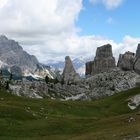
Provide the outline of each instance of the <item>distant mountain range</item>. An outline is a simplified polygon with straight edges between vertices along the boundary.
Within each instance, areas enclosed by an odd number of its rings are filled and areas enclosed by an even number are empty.
[[[27,52],[23,50],[23,49],[19,44],[19,43],[14,40],[8,39],[6,36],[2,35],[0,37],[0,69],[2,69],[3,70],[5,74],[12,73],[17,76],[20,76],[31,77],[35,79],[38,79],[43,78],[47,75],[51,78],[53,78],[57,76],[58,72],[57,70],[61,71],[62,73],[64,66],[64,61],[57,61],[51,60],[47,61],[47,65],[43,64],[42,64],[37,60],[36,56],[28,54]],[[73,64],[77,72],[82,76],[86,75],[85,74],[85,64],[88,60],[89,61],[94,59],[90,57],[80,57],[72,60],[73,62]]]
[[[51,78],[54,78],[55,76],[55,70],[50,68],[49,66],[39,63],[39,62],[35,56],[29,54],[25,51],[23,49],[19,44],[19,43],[13,40],[7,38],[6,36],[2,35],[0,37],[0,67],[6,74],[11,73],[19,77],[22,76],[28,77],[32,77],[36,79],[43,78],[47,75]]]

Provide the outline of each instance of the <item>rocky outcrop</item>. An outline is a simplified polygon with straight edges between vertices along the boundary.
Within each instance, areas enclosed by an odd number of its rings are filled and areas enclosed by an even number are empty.
[[[138,73],[140,74],[140,45],[139,43],[136,51],[136,56],[134,66],[134,70]]]
[[[11,91],[15,94],[19,96],[23,96],[33,98],[41,98],[50,96],[48,94],[48,87],[46,83],[41,81],[29,81],[25,79],[22,80],[24,81],[15,81],[11,83],[10,83],[9,87]]]
[[[16,95],[29,97],[34,98],[44,98],[44,97],[48,98],[64,100],[89,100],[101,98],[106,96],[110,96],[121,91],[127,90],[129,89],[137,86],[139,82],[140,78],[138,74],[133,71],[123,71],[118,68],[117,68],[115,69],[114,69],[109,72],[104,72],[85,79],[81,79],[75,83],[67,84],[55,83],[50,83],[46,84],[45,82],[37,81],[28,81],[23,79],[23,81],[19,82],[18,81],[10,84],[10,88]]]
[[[51,97],[59,99],[68,100],[78,100],[76,99],[83,100],[89,100],[101,98],[106,96],[110,96],[121,91],[127,90],[129,89],[137,86],[137,81],[140,77],[138,74],[133,71],[123,71],[118,68],[116,68],[108,72],[104,72],[85,79],[82,79],[75,84],[66,85],[68,84],[61,85],[60,83],[56,84],[53,84],[53,86],[50,86],[49,89],[52,92]]]
[[[129,51],[124,54],[120,54],[117,66],[122,70],[132,71],[133,69],[136,73],[140,74],[140,45],[139,43],[136,51],[136,56],[134,53],[130,52]]]
[[[121,70],[130,71],[128,70],[132,71],[134,66],[135,58],[135,54],[131,52],[127,51],[129,52],[125,52],[124,54],[120,54],[119,57],[118,63],[117,65]]]
[[[140,104],[140,94],[138,94],[134,96],[129,99],[127,100],[129,100],[128,105],[128,107],[132,110],[136,109]]]
[[[115,69],[114,69],[109,72],[107,72],[101,73],[86,79],[85,84],[87,84],[88,85],[90,90],[89,95],[89,96],[91,99],[98,98],[102,98],[104,96],[109,96],[121,91],[127,90],[129,89],[137,86],[137,81],[140,77],[138,74],[133,71],[123,71],[118,68],[117,68]]]
[[[4,63],[5,63],[11,67],[13,66],[17,66],[21,68],[23,72],[25,70],[34,71],[36,69],[36,65],[39,64],[39,63],[36,57],[32,55],[30,55],[22,49],[22,47],[18,44],[19,43],[13,40],[9,40],[6,36],[1,35],[3,36],[0,36],[0,60]]]
[[[93,75],[103,72],[107,72],[112,69],[116,67],[115,60],[114,56],[113,58],[112,50],[112,46],[109,44],[102,46],[97,48],[95,60],[94,58],[94,62],[92,68],[92,75]]]
[[[68,100],[85,100],[89,99],[87,95],[88,95],[89,91],[84,85],[81,85],[77,84],[79,85],[75,84],[77,85],[73,84],[63,84],[63,85],[59,83],[55,84],[50,85],[52,86],[48,86],[49,88],[51,98],[55,99]]]
[[[73,65],[71,60],[69,56],[66,56],[65,59],[65,66],[63,71],[63,75],[62,73],[65,83],[71,83],[76,81],[79,80],[80,77],[78,73],[76,73],[76,72]]]
[[[114,56],[113,58],[112,50],[112,46],[109,44],[102,46],[97,48],[96,53],[96,55],[94,61],[88,62],[86,65],[86,75],[93,75],[103,72],[107,72],[116,67],[115,60]]]

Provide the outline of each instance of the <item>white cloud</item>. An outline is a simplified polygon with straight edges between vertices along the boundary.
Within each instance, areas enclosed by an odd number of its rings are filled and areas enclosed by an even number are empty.
[[[135,52],[137,48],[138,44],[139,42],[140,44],[140,38],[130,37],[132,36],[126,35],[123,39],[123,47],[122,51],[124,52],[128,51]]]
[[[89,36],[80,36],[75,35],[68,37],[60,36],[59,38],[57,37],[53,37],[52,39],[48,39],[47,44],[46,42],[47,49],[45,49],[45,46],[40,48],[41,47],[35,46],[27,48],[28,52],[29,52],[39,57],[42,62],[50,59],[63,60],[66,55],[70,55],[73,58],[82,57],[80,56],[89,57],[94,57],[96,52],[97,47],[110,43],[112,45],[113,53],[117,61],[117,59],[120,53],[123,53],[127,51],[135,52],[138,44],[140,42],[140,38],[134,38],[130,36],[125,36],[122,41],[123,42],[118,43],[112,40],[110,40],[100,36],[93,36],[95,35]],[[58,46],[60,47],[57,47]]]
[[[75,29],[74,23],[77,18],[80,11],[82,7],[82,0],[73,0],[69,1],[65,0],[26,0],[22,1],[16,0],[1,0],[2,9],[1,7],[0,10],[0,18],[2,22],[0,23],[1,27],[1,31],[9,33],[14,33],[20,35],[29,35],[33,33],[36,34],[53,34],[60,33],[63,31],[69,32],[73,32]]]
[[[103,0],[104,4],[105,4],[106,8],[111,9],[116,8],[122,4],[123,0]]]
[[[90,3],[95,4],[104,4],[106,8],[110,10],[116,8],[122,4],[123,0],[89,0]]]
[[[96,48],[100,46],[108,43],[112,44],[115,57],[118,57],[119,53],[123,53],[125,51],[135,51],[138,43],[140,42],[140,38],[134,38],[129,36],[125,36],[122,42],[118,43],[100,36],[93,36],[95,35],[87,36],[78,36],[76,31],[80,30],[75,26],[75,22],[77,19],[79,14],[83,7],[82,4],[82,0],[23,0],[25,1],[17,0],[0,0],[0,33],[7,35],[10,38],[12,38],[20,42],[24,48],[26,50],[32,54],[36,55],[38,59],[42,62],[44,62],[50,59],[63,60],[66,55],[69,55],[74,58],[81,56],[95,56]]]
[[[48,55],[50,53],[56,56],[56,54],[62,54],[61,50],[65,44],[65,40],[71,36],[77,33],[79,29],[75,26],[75,22],[78,18],[78,16],[83,7],[82,6],[82,0],[69,0],[71,1],[65,0],[22,0],[24,1],[18,0],[0,0],[0,33],[6,35],[10,38],[17,40],[23,45],[26,50],[28,50],[34,54],[37,54],[38,57],[41,61],[47,57],[47,53]],[[46,57],[44,58],[43,58],[45,53]],[[66,47],[64,50],[68,50]],[[53,53],[52,51],[54,51],[54,54]]]

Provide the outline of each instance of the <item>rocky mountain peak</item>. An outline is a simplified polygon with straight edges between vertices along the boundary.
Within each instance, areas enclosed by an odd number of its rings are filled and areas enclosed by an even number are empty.
[[[19,44],[19,43],[13,40],[7,38],[6,36],[2,35],[0,37],[0,60],[4,63],[6,63],[9,67],[18,66],[23,71],[27,70],[29,71],[33,71],[35,70],[37,66],[35,66],[39,63],[36,57],[31,55],[24,51],[20,45]]]
[[[4,35],[0,35],[0,42],[2,42],[3,40],[3,42],[8,40],[8,38]]]

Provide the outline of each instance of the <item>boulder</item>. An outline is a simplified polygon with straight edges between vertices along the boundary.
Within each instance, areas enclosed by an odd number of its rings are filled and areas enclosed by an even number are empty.
[[[129,52],[125,52],[124,54],[120,54],[119,57],[118,64],[117,65],[121,70],[125,70],[128,71],[128,70],[132,71],[133,69],[135,58],[135,54],[131,52],[127,51]]]

